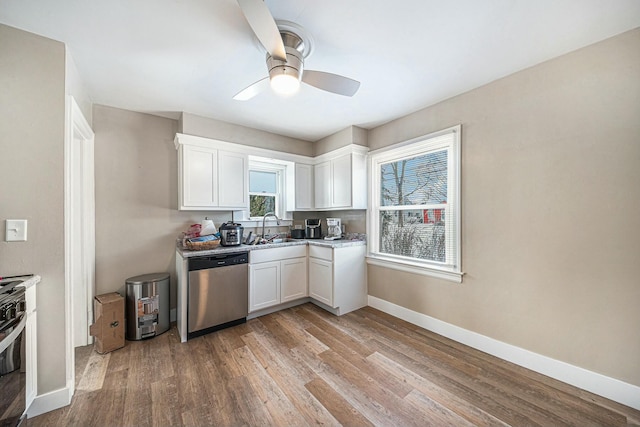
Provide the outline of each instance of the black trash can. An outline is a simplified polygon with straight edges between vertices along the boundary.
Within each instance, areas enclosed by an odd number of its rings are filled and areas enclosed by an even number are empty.
[[[153,337],[167,331],[170,325],[169,312],[169,291],[170,277],[168,273],[153,273],[132,277],[126,280],[126,317],[127,321],[126,336],[127,340],[140,340]]]

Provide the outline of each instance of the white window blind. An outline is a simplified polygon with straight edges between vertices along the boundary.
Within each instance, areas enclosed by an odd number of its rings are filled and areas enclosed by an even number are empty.
[[[459,162],[460,126],[435,134],[429,135],[370,154],[370,173],[371,203],[369,217],[370,257],[388,262],[456,273],[460,273],[460,226],[459,181],[460,173]]]

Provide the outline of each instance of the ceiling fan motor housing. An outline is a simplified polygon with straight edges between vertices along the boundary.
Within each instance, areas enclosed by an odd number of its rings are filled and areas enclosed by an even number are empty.
[[[273,58],[268,52],[267,55],[266,60],[270,78],[272,78],[277,75],[289,75],[301,81],[303,70],[304,57],[303,59],[304,44],[303,40],[296,34],[289,31],[280,31],[285,48],[287,61],[284,61]]]

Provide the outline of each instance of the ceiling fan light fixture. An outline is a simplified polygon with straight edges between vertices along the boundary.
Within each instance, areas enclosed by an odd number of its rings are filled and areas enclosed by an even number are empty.
[[[282,61],[275,58],[268,54],[267,57],[267,66],[269,70],[270,84],[273,91],[282,96],[290,96],[294,94],[299,90],[303,67],[303,58],[299,51],[292,47],[285,45],[286,55],[286,61]]]
[[[300,85],[300,81],[297,75],[291,73],[287,73],[285,68],[282,73],[274,72],[271,73],[270,81],[271,89],[279,95],[286,96],[290,96],[296,93],[299,89]]]

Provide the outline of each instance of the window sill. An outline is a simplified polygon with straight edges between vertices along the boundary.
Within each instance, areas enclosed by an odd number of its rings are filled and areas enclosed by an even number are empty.
[[[415,263],[391,260],[369,255],[366,260],[367,264],[378,266],[415,274],[434,277],[441,279],[458,283],[462,283],[462,277],[464,273],[430,267]]]

